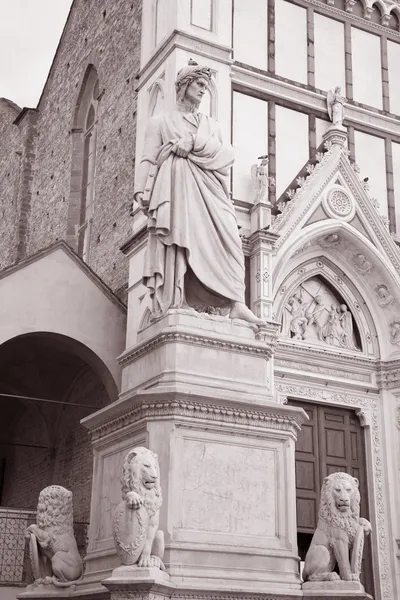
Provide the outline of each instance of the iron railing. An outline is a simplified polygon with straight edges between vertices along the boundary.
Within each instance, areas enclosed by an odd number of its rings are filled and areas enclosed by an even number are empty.
[[[0,585],[25,586],[33,581],[29,555],[29,550],[27,541],[24,534],[27,527],[31,524],[36,522],[36,515],[35,511],[21,509],[5,508],[0,508]],[[74,531],[79,551],[83,559],[86,553],[87,543],[88,523],[76,522],[74,525]]]

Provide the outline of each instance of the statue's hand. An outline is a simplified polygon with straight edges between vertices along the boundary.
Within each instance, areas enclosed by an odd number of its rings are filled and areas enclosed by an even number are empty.
[[[189,135],[182,138],[177,142],[176,142],[172,148],[172,151],[178,156],[186,158],[193,149],[194,143],[193,136]]]
[[[147,217],[148,214],[148,208],[149,204],[144,202],[143,197],[144,196],[142,192],[138,192],[135,196],[135,200],[136,200],[138,204],[140,209],[141,209]]]

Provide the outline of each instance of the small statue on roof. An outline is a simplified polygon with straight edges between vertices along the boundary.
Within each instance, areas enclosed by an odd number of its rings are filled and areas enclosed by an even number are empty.
[[[344,107],[345,101],[346,103],[346,98],[341,95],[341,87],[337,86],[333,90],[329,90],[327,96],[327,105],[328,113],[334,127],[343,127],[343,122],[345,114]]]

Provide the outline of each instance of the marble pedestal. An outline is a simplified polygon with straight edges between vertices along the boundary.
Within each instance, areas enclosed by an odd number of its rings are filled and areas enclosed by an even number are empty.
[[[360,582],[352,581],[345,581],[340,581],[307,582],[302,584],[303,595],[304,599],[323,600],[352,600],[353,598],[357,598],[361,600],[373,600],[371,596],[365,592],[364,586]]]
[[[120,400],[81,421],[91,432],[94,455],[93,487],[88,551],[82,593],[90,594],[102,580],[112,594],[121,583],[121,571],[111,573],[118,565],[112,535],[111,522],[113,511],[121,500],[120,471],[124,455],[135,446],[146,446],[158,454],[164,503],[160,512],[160,527],[164,532],[166,548],[163,560],[169,576],[167,595],[189,598],[199,594],[230,598],[263,594],[263,599],[301,597],[296,538],[294,448],[297,433],[306,416],[302,409],[282,405],[273,401],[270,376],[270,361],[276,337],[276,324],[271,324],[261,333],[251,326],[219,317],[200,316],[172,310],[165,318],[146,327],[139,335],[138,343],[121,357],[124,387]],[[136,574],[132,585],[124,578],[124,593],[117,598],[129,597],[139,586]],[[149,575],[149,586],[162,585]]]

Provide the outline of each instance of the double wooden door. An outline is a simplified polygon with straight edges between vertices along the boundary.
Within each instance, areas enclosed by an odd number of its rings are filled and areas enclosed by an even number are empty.
[[[310,418],[302,427],[297,439],[295,457],[297,525],[299,554],[303,561],[317,525],[321,488],[324,478],[329,474],[340,471],[347,472],[358,479],[361,498],[360,515],[365,518],[369,517],[365,457],[364,432],[354,411],[340,408],[301,402],[292,400],[288,404],[302,407]],[[373,586],[370,541],[366,538],[362,574],[363,583],[367,592],[373,594]]]

